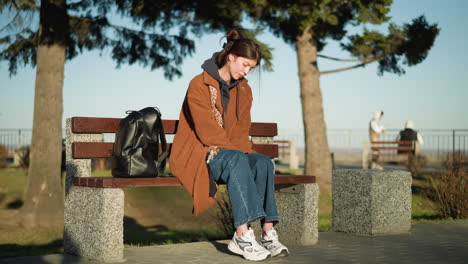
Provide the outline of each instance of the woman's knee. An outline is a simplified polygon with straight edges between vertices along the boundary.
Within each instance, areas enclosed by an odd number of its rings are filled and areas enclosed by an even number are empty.
[[[253,154],[249,154],[249,160],[252,167],[263,167],[268,170],[273,170],[274,166],[272,161],[268,156],[261,154],[255,153],[251,153]]]

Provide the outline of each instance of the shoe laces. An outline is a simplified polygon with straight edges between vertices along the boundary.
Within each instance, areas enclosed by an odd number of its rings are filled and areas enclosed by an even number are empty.
[[[276,241],[278,240],[278,236],[276,230],[272,229],[269,230],[264,233],[262,238],[265,240],[276,240]]]
[[[274,248],[283,247],[284,247],[279,241],[277,233],[274,229],[271,229],[264,233],[264,234],[262,237],[262,243],[266,248],[270,250]]]
[[[265,251],[265,248],[261,245],[259,244],[255,238],[255,236],[253,231],[250,227],[249,230],[243,233],[243,235],[240,239],[246,242],[250,242],[251,244],[251,246],[250,246],[253,250],[254,251]],[[246,251],[248,248],[250,247],[246,247]],[[252,252],[251,250],[250,252]]]

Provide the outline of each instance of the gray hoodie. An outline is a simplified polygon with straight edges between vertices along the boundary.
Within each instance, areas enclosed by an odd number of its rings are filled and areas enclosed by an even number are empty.
[[[222,96],[222,101],[223,111],[226,113],[230,98],[229,90],[236,86],[243,78],[236,80],[232,80],[234,81],[230,83],[232,84],[227,84],[221,77],[219,74],[218,70],[219,68],[216,62],[219,52],[215,52],[212,57],[204,62],[201,67],[215,79],[219,82]]]

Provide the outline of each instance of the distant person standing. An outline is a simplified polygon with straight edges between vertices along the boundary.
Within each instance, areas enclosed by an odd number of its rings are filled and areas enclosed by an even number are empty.
[[[369,124],[369,135],[370,141],[378,141],[380,138],[381,133],[385,131],[386,127],[386,126],[379,123],[382,118],[383,118],[384,112],[381,110],[375,110],[373,114],[372,118]]]
[[[400,131],[400,132],[396,139],[398,141],[413,141],[415,145],[412,154],[418,154],[420,146],[424,143],[421,134],[414,130],[414,124],[412,120],[408,120],[405,124],[405,129]],[[410,151],[404,150],[398,150],[398,154],[405,154],[409,152]],[[399,145],[402,146],[404,145]]]
[[[371,142],[375,141],[379,141],[381,134],[386,130],[386,126],[379,123],[383,117],[384,113],[382,110],[375,110],[373,114],[372,118],[369,124],[369,138]],[[383,169],[382,166],[378,163],[379,155],[379,151],[372,151],[372,160],[370,168],[373,169]]]

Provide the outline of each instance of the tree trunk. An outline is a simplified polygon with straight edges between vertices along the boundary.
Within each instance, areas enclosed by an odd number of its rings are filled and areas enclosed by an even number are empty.
[[[42,1],[41,6],[39,41],[36,60],[37,64],[36,73],[34,110],[33,127],[27,190],[24,205],[20,210],[21,225],[27,228],[40,227],[58,227],[63,226],[63,213],[64,207],[61,178],[62,125],[63,100],[62,95],[64,74],[65,52],[65,46],[63,42],[66,38],[66,14],[65,1]]]
[[[296,48],[298,60],[298,67],[301,90],[301,98],[303,115],[303,119],[305,142],[305,174],[309,175],[313,175],[317,177],[317,181],[322,189],[330,190],[331,186],[332,164],[327,138],[324,117],[321,92],[319,79],[320,73],[316,63],[317,53],[317,47],[313,44],[312,36],[309,30],[305,30],[303,34],[296,39]]]

